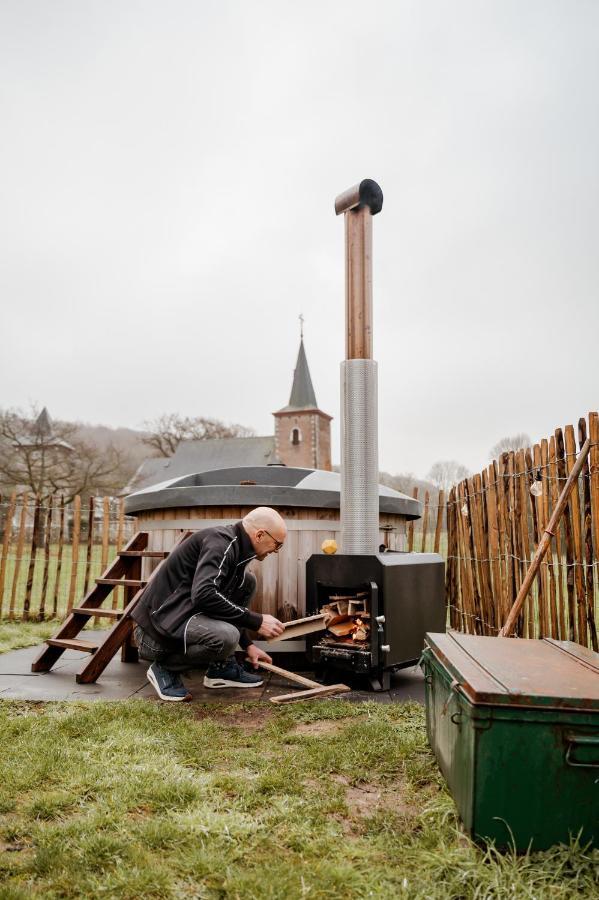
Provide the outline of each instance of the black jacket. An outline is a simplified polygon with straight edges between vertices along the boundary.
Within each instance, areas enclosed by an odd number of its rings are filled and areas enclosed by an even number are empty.
[[[230,622],[240,629],[258,630],[262,623],[262,615],[234,603],[234,594],[243,584],[246,566],[256,555],[250,540],[240,521],[232,525],[212,527],[192,534],[182,542],[169,554],[156,575],[148,585],[132,614],[132,618],[157,641],[171,646],[179,645],[183,639],[186,625],[191,616],[200,613],[213,618]],[[242,644],[247,646],[249,642],[244,634]]]

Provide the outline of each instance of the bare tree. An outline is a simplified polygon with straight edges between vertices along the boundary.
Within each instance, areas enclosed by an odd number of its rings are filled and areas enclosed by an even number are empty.
[[[452,486],[466,478],[471,474],[467,468],[455,460],[444,460],[435,462],[428,473],[427,478],[434,483],[439,490],[443,490],[447,493]]]
[[[0,485],[6,488],[25,488],[44,499],[56,492],[63,493],[67,502],[77,494],[116,493],[128,477],[128,467],[122,453],[110,445],[100,450],[76,437],[77,425],[60,422],[52,423],[45,409],[37,416],[35,409],[30,417],[18,410],[0,411]]]
[[[531,446],[531,439],[529,435],[525,433],[519,433],[509,437],[505,437],[498,441],[489,452],[490,459],[498,459],[504,451],[517,450]]]
[[[143,443],[157,451],[160,456],[168,457],[173,455],[181,442],[185,440],[205,440],[217,438],[238,437],[249,437],[255,434],[255,430],[236,424],[227,425],[218,420],[201,417],[183,417],[176,413],[165,414],[154,420],[143,424],[148,433],[142,439]]]

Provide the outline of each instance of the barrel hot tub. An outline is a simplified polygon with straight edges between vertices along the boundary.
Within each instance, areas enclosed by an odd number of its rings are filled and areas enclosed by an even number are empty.
[[[137,530],[149,532],[148,550],[170,550],[184,530],[198,530],[215,525],[236,522],[256,506],[269,506],[278,510],[287,523],[288,538],[280,552],[269,556],[262,562],[254,561],[250,566],[258,580],[258,591],[251,608],[288,621],[305,615],[305,563],[312,554],[321,552],[322,541],[335,538],[341,549],[340,502],[340,475],[335,472],[278,466],[261,466],[214,470],[166,481],[129,495],[125,502],[125,512],[137,519]],[[404,550],[406,521],[420,517],[420,504],[416,500],[383,485],[379,485],[379,504],[380,544],[391,550]],[[146,578],[157,561],[144,560]]]

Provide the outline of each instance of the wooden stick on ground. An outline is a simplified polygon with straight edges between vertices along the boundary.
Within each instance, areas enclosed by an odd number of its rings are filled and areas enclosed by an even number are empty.
[[[499,637],[508,637],[512,634],[520,612],[534,579],[538,572],[542,561],[550,545],[552,536],[568,502],[569,497],[573,487],[576,483],[590,449],[591,439],[587,438],[574,465],[571,470],[549,522],[545,528],[521,587],[505,622],[499,633]]]
[[[258,666],[272,673],[277,674],[286,679],[301,685],[308,689],[270,698],[272,703],[279,704],[299,701],[348,692],[351,690],[347,685],[339,684],[329,686],[321,684],[298,674],[284,669],[275,665],[262,661],[258,661]]]

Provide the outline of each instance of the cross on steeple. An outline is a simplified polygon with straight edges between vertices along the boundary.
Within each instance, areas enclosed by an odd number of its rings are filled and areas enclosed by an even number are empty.
[[[300,323],[300,339],[303,340],[303,334],[304,318],[303,314],[300,313],[299,318],[298,316]]]

